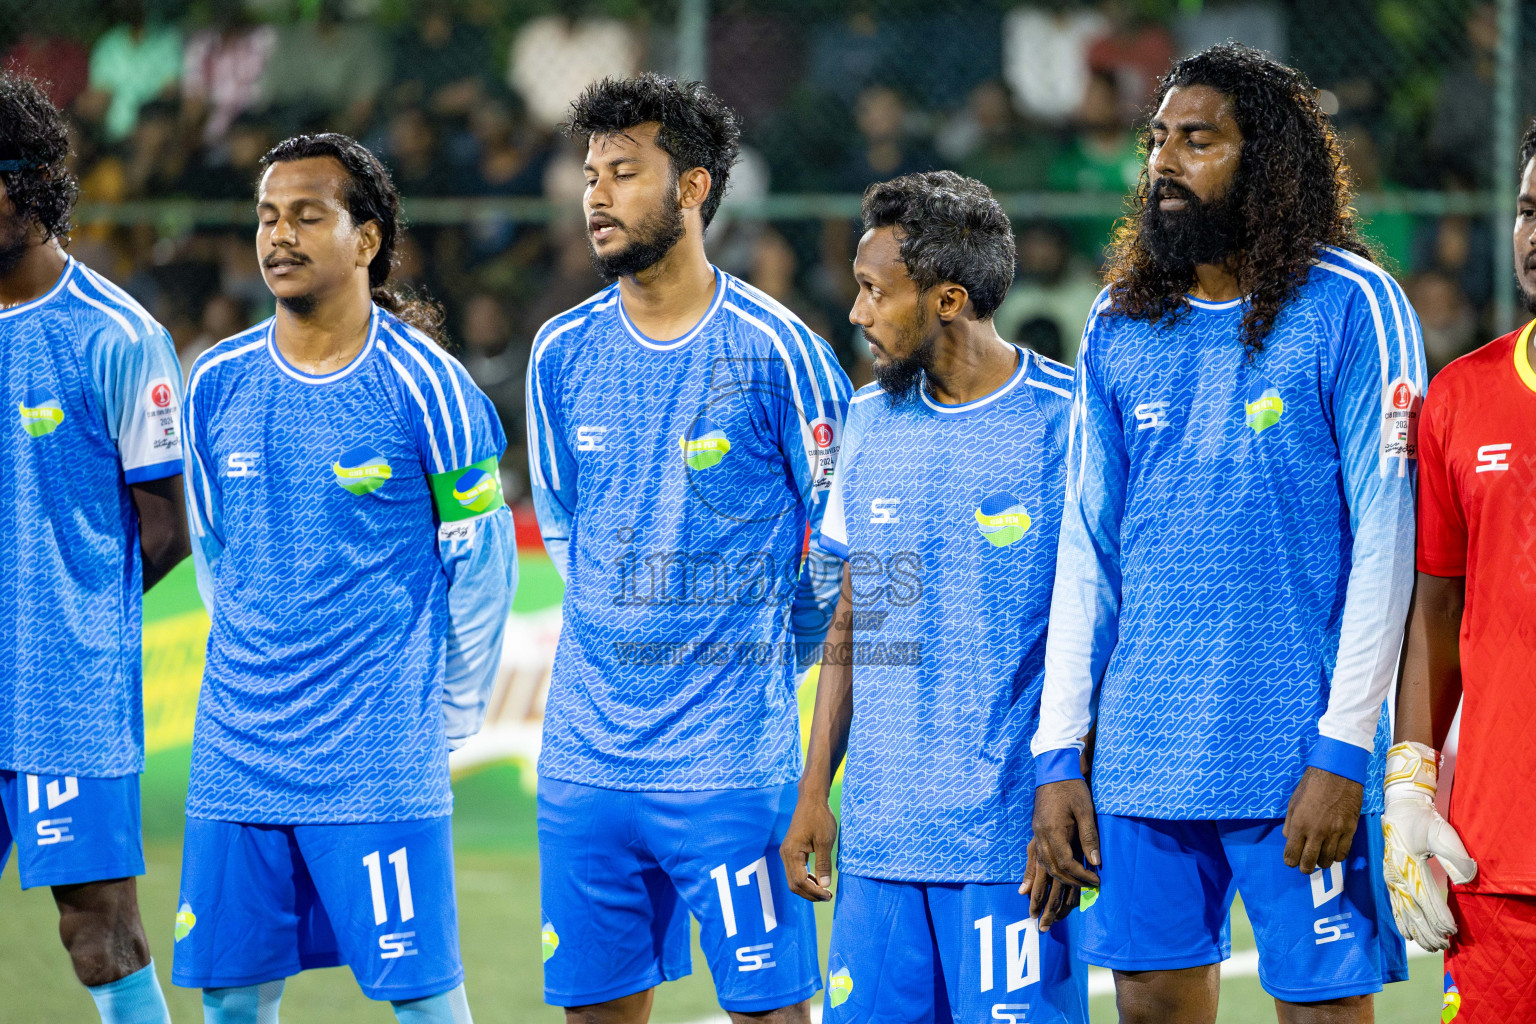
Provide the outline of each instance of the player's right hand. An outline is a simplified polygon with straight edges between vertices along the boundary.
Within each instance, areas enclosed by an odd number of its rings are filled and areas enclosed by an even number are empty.
[[[1400,932],[1428,951],[1445,951],[1457,929],[1446,898],[1427,870],[1428,857],[1435,856],[1453,882],[1460,884],[1472,881],[1478,868],[1453,827],[1440,815],[1434,804],[1437,787],[1437,752],[1415,741],[1394,744],[1388,754],[1385,791],[1385,807],[1382,818],[1385,846],[1385,877],[1394,916]]]
[[[826,799],[803,796],[798,802],[780,851],[789,886],[798,895],[815,903],[832,900],[832,865],[831,852],[837,838],[838,824]],[[816,874],[811,874],[813,857]]]
[[[1095,888],[1100,884],[1099,876],[1087,866],[1098,867],[1101,863],[1095,810],[1087,783],[1079,778],[1044,784],[1036,789],[1033,825],[1037,858],[1052,878],[1065,886]],[[1038,915],[1041,908],[1036,903],[1045,901],[1032,898],[1031,915]],[[1046,930],[1046,923],[1041,921],[1041,930]]]

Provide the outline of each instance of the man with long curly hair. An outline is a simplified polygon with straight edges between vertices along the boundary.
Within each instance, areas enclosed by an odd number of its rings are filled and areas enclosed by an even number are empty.
[[[1371,261],[1350,209],[1351,192],[1337,140],[1303,76],[1251,48],[1227,43],[1178,62],[1162,81],[1144,138],[1148,160],[1082,343],[1036,760],[1036,851],[1056,883],[1098,888],[1085,910],[1082,949],[1088,962],[1114,968],[1122,1022],[1215,1021],[1220,962],[1230,954],[1229,909],[1239,891],[1254,927],[1260,979],[1286,1022],[1369,1021],[1374,991],[1406,976],[1404,943],[1394,927],[1382,879],[1381,778],[1389,731],[1381,709],[1390,688],[1413,578],[1415,421],[1426,378],[1417,319],[1396,283]],[[1097,713],[1091,796],[1078,761]]]
[[[65,252],[78,184],[67,168],[70,146],[66,122],[38,84],[19,74],[0,74],[0,440],[0,507],[5,508],[7,538],[0,550],[0,872],[14,842],[22,888],[50,886],[60,913],[60,934],[80,983],[88,987],[104,1024],[170,1024],[140,917],[135,880],[145,869],[141,837],[139,776],[144,766],[141,648],[142,595],[188,554],[190,540],[182,500],[182,447],[176,418],[182,383],[170,336],[136,301]]]

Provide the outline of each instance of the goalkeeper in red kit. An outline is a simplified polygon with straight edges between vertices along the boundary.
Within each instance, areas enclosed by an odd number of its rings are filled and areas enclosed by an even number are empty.
[[[1446,950],[1444,1020],[1462,1024],[1536,1020],[1536,851],[1527,840],[1536,805],[1536,750],[1529,741],[1536,705],[1531,669],[1536,653],[1536,384],[1533,321],[1450,364],[1428,388],[1419,430],[1418,573],[1397,708],[1396,744],[1389,753],[1386,780],[1386,876],[1400,929],[1429,950]],[[1513,232],[1515,269],[1530,312],[1536,313],[1536,135],[1533,123],[1522,140],[1520,193]],[[1438,759],[1460,700],[1463,710],[1455,784],[1445,819],[1435,807]],[[1429,855],[1437,856],[1453,883],[1448,902],[1424,868]]]

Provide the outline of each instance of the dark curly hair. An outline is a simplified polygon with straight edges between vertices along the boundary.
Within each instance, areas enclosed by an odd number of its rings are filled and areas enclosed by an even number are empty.
[[[740,152],[741,126],[738,114],[703,84],[695,81],[683,82],[649,71],[636,77],[616,80],[608,77],[587,87],[573,103],[568,121],[559,126],[568,137],[579,138],[624,134],[645,123],[659,124],[655,143],[669,155],[674,174],[678,176],[698,166],[709,172],[712,186],[700,209],[704,227],[710,224],[727,190],[729,174]]]
[[[989,319],[1000,305],[1015,275],[1016,246],[1010,221],[990,190],[983,183],[947,170],[909,174],[869,186],[863,195],[862,214],[864,231],[891,226],[900,230],[900,255],[908,273],[921,292],[947,281],[963,286],[979,319]]]
[[[0,171],[0,178],[19,218],[37,223],[47,236],[67,245],[71,216],[79,191],[78,182],[65,166],[70,150],[68,129],[64,118],[48,99],[41,85],[25,75],[9,71],[0,74],[0,161],[18,161],[23,165],[13,170]]]
[[[1520,163],[1517,174],[1523,178],[1525,169],[1532,157],[1536,155],[1536,120],[1533,120],[1527,127],[1522,137],[1520,148]]]
[[[1294,296],[1323,247],[1332,246],[1375,260],[1375,249],[1361,237],[1352,206],[1353,188],[1337,137],[1304,75],[1249,46],[1226,42],[1179,61],[1160,82],[1152,105],[1155,111],[1173,87],[1208,86],[1229,97],[1243,141],[1236,187],[1242,190],[1240,229],[1231,264],[1244,298],[1242,341],[1252,355],[1259,353],[1284,304]],[[1145,165],[1110,247],[1106,272],[1113,311],[1136,320],[1173,322],[1189,310],[1186,294],[1195,284],[1194,267],[1170,267],[1154,259],[1142,234],[1141,216],[1148,202],[1150,179]],[[1153,136],[1149,124],[1142,129],[1143,152],[1150,151]]]
[[[372,301],[441,344],[445,343],[443,309],[437,302],[403,284],[389,280],[397,262],[396,245],[404,224],[400,211],[400,197],[386,168],[371,151],[350,137],[339,133],[299,134],[277,144],[261,158],[262,171],[274,164],[328,156],[338,161],[349,175],[343,196],[352,222],[359,226],[373,220],[380,225],[380,248],[367,268]]]

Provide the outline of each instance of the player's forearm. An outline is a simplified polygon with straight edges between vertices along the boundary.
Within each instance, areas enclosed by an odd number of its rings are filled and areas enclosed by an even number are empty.
[[[799,789],[801,796],[825,800],[830,792],[832,781],[846,754],[853,711],[852,686],[853,605],[851,575],[844,566],[840,596],[833,612],[832,621],[824,648],[805,766]]]
[[[149,590],[191,553],[182,475],[178,473],[172,476],[130,485],[130,491],[139,522],[139,541],[142,565],[143,591]]]
[[[1437,750],[1442,749],[1462,693],[1459,640],[1465,597],[1465,577],[1438,577],[1419,572],[1408,614],[1408,628],[1396,709],[1395,742],[1418,742]]]
[[[451,747],[456,747],[480,730],[486,704],[497,677],[506,624],[517,580],[515,529],[510,511],[504,507],[473,521],[475,530],[469,539],[440,543],[440,553],[449,572],[449,625],[446,646],[443,705],[444,729]]]

